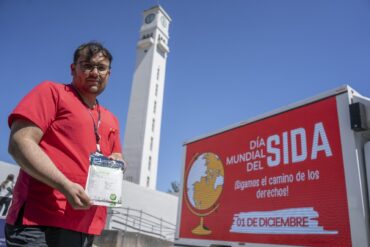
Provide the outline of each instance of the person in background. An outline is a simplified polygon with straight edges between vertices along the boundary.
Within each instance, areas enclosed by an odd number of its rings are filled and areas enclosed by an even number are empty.
[[[0,188],[0,213],[2,210],[2,216],[6,216],[10,203],[11,203],[14,185],[14,176],[13,174],[9,174],[5,180],[1,183]]]
[[[73,62],[70,66],[72,82],[68,84],[62,84],[50,81],[44,81],[25,96],[10,115],[8,121],[11,131],[9,142],[9,152],[21,168],[13,193],[13,202],[9,210],[6,221],[5,232],[7,246],[38,246],[69,247],[92,246],[94,235],[99,235],[104,227],[106,219],[106,208],[101,206],[93,206],[84,189],[88,172],[90,154],[98,152],[114,160],[123,160],[119,135],[119,124],[117,118],[99,103],[97,98],[106,88],[111,71],[112,55],[103,45],[97,42],[89,42],[78,47],[74,53]]]

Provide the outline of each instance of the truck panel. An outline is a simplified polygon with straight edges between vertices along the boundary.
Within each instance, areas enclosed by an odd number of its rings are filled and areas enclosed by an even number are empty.
[[[346,87],[283,110],[279,112],[275,112],[234,127],[185,143],[185,151],[182,187],[182,197],[180,202],[176,245],[201,246],[221,245],[236,246],[368,246],[368,206],[365,167],[358,157],[359,137],[350,129],[348,106],[354,97]]]

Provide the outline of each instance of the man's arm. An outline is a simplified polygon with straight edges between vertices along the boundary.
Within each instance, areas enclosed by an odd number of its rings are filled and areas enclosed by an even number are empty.
[[[20,119],[15,121],[14,121],[11,127],[11,131],[8,150],[15,160],[26,173],[38,180],[58,190],[65,195],[68,201],[74,209],[88,209],[91,205],[90,200],[82,186],[71,181],[62,173],[59,170],[39,146],[39,143],[43,135],[42,130],[34,124],[25,120]]]

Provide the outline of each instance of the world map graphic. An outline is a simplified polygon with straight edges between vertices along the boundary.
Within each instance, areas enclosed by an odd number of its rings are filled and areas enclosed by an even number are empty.
[[[186,185],[187,185],[187,193],[190,204],[196,209],[201,210],[206,210],[212,207],[216,203],[222,192],[224,183],[224,170],[223,165],[221,161],[217,155],[213,153],[208,152],[202,154],[198,156],[192,164],[189,172]]]

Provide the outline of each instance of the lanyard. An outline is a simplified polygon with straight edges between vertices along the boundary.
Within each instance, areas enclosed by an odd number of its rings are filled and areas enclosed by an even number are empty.
[[[98,119],[97,123],[96,123],[91,110],[88,107],[88,111],[93,122],[94,131],[96,142],[97,148],[97,152],[101,153],[100,145],[100,141],[101,137],[99,133],[99,129],[101,122],[101,117],[100,106],[98,100],[96,100],[98,113]]]
[[[88,105],[84,102],[82,97],[78,91],[74,86],[75,85],[70,84],[78,96],[81,102],[86,106],[90,116],[93,122],[94,133],[96,141],[97,151],[97,152],[101,153],[100,142],[101,137],[99,133],[99,129],[101,122],[101,117],[100,106],[98,101],[96,98],[96,103],[98,114],[98,118],[97,123],[96,123],[91,110]]]

